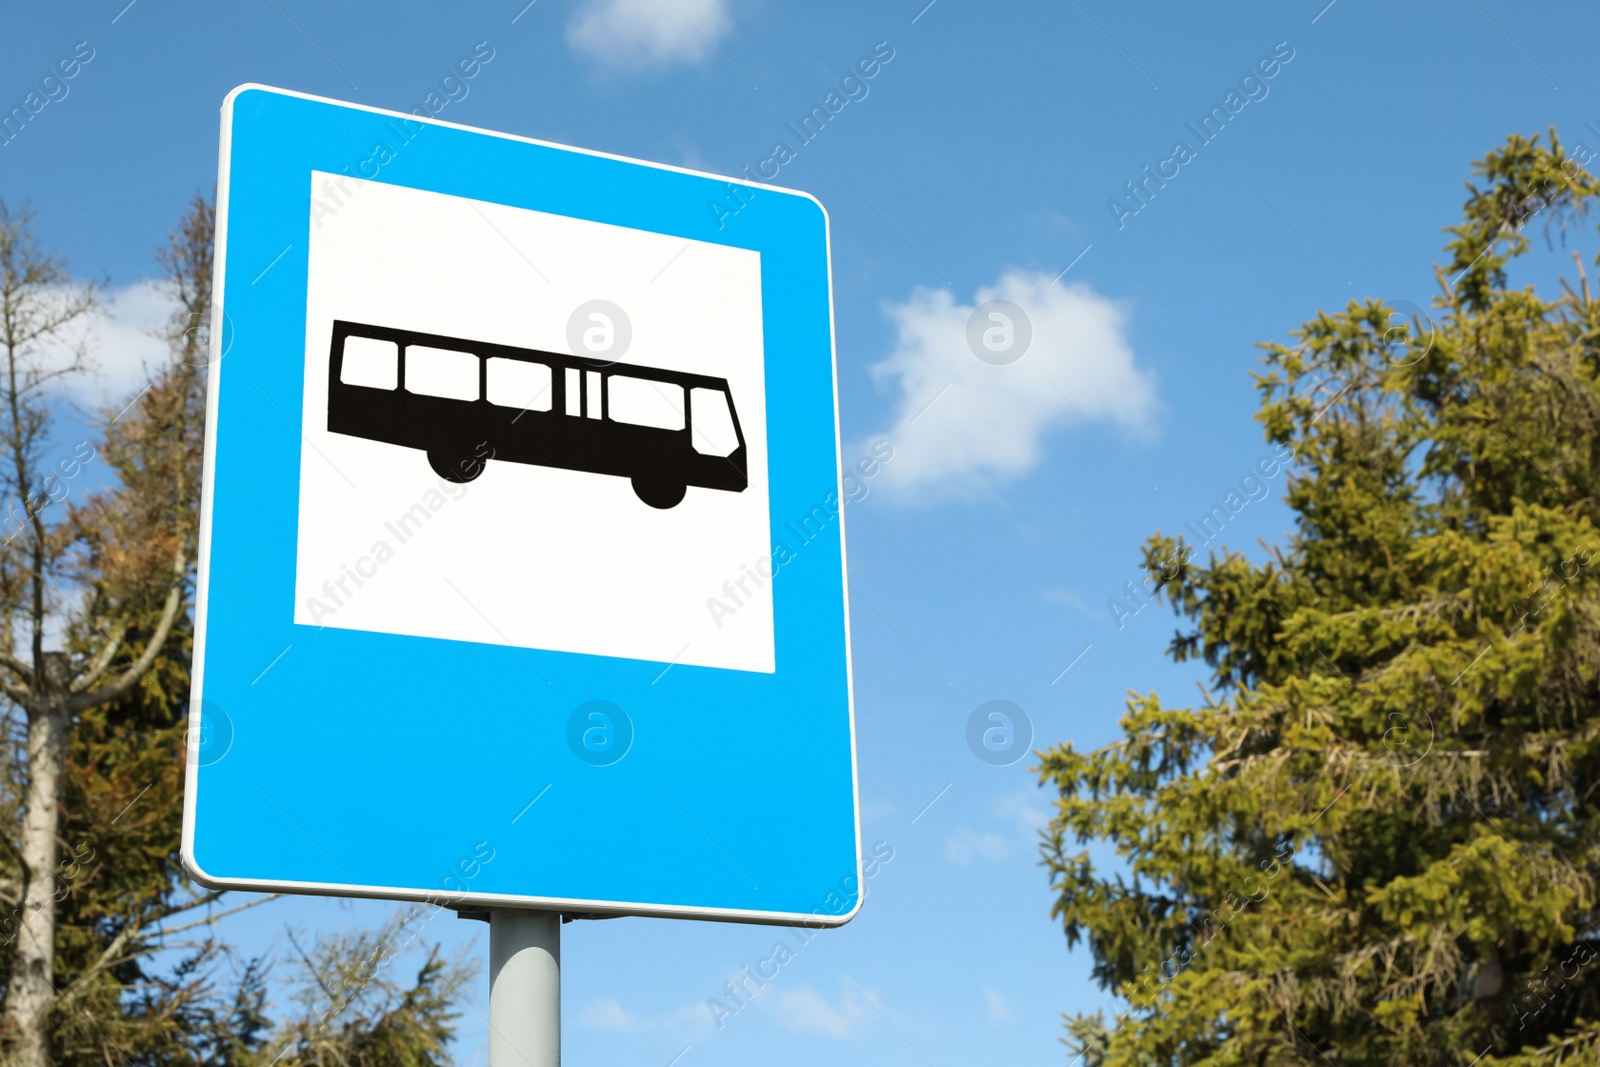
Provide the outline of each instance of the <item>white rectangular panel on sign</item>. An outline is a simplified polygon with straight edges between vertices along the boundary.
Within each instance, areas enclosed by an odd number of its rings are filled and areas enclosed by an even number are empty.
[[[713,618],[707,601],[771,551],[760,264],[757,252],[366,180],[337,210],[310,217],[303,428],[294,622],[300,624],[771,673],[775,658],[771,586],[762,585],[734,613]],[[547,352],[572,353],[568,323],[577,308],[595,298],[612,302],[629,316],[631,341],[606,357],[627,365],[726,379],[728,391],[693,389],[694,449],[724,455],[734,413],[748,450],[748,487],[741,493],[692,488],[681,505],[644,507],[624,477],[486,459],[482,475],[464,484],[440,478],[421,451],[328,431],[330,340],[335,320]],[[578,415],[581,389],[588,419],[602,417],[602,388],[612,388],[618,425],[683,426],[684,387],[587,371],[487,360],[480,389],[477,356],[411,346],[403,356],[403,391],[452,403],[486,403]],[[375,341],[350,337],[345,374],[392,389],[396,375]],[[516,538],[484,539],[490,530],[516,530]],[[331,176],[313,171],[313,191]]]

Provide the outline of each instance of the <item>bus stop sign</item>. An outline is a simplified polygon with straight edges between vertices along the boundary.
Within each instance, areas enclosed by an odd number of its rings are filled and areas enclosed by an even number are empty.
[[[215,287],[183,853],[193,877],[210,887],[372,896],[487,907],[840,924],[855,914],[861,891],[827,222],[819,203],[803,194],[256,86],[241,87],[223,105]]]

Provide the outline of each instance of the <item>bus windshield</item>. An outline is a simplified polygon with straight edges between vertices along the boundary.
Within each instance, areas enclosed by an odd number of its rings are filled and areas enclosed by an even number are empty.
[[[740,446],[739,434],[731,412],[731,405],[726,390],[698,387],[690,391],[690,408],[694,431],[693,444],[694,450],[704,455],[727,456]]]

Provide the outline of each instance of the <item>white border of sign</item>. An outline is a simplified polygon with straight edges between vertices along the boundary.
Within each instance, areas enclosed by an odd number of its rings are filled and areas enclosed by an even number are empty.
[[[213,325],[210,339],[200,523],[198,538],[194,644],[188,724],[181,861],[189,876],[205,888],[412,901],[453,907],[519,907],[608,916],[634,915],[799,926],[842,926],[857,915],[865,898],[855,711],[844,506],[839,509],[847,698],[849,719],[856,862],[857,896],[852,910],[841,914],[813,913],[803,918],[794,913],[597,901],[470,892],[428,892],[390,887],[218,878],[203,872],[192,853],[197,796],[197,769],[204,662],[217,414],[224,330]],[[214,251],[212,324],[224,322],[225,269],[233,102],[242,92],[255,90],[503,139],[546,147],[808,199],[823,213],[828,275],[829,332],[836,456],[843,457],[839,417],[837,351],[831,253],[831,220],[820,200],[806,192],[510,134],[254,83],[245,83],[231,90],[223,101],[216,203],[216,245]],[[845,500],[842,465],[836,472],[837,500]]]

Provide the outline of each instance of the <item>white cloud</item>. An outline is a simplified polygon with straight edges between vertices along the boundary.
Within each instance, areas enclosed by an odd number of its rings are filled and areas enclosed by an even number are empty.
[[[1049,813],[1040,803],[1045,797],[1039,789],[1030,787],[1017,792],[996,797],[987,804],[986,812],[994,821],[995,829],[975,829],[963,823],[945,841],[945,857],[960,866],[969,866],[978,861],[994,863],[1007,859],[1012,855],[1014,845],[1020,844],[1025,849],[1037,843],[1039,831],[1048,825]]]
[[[994,989],[985,987],[985,996],[989,1018],[996,1022],[1009,1022],[1014,1017],[1012,1009],[1001,993]]]
[[[882,798],[870,799],[862,801],[861,812],[861,819],[863,824],[875,824],[881,821],[885,821],[897,814],[900,810],[898,806],[891,801]]]
[[[816,1033],[837,1038],[845,1038],[870,1020],[870,1009],[855,991],[847,988],[843,990],[836,1005],[808,986],[796,990],[779,992],[774,1010],[781,1025],[792,1033]],[[876,1004],[876,998],[870,990],[864,994]]]
[[[696,63],[732,28],[726,0],[584,0],[567,25],[566,39],[570,48],[608,66],[663,66],[678,62]]]
[[[705,999],[658,1010],[629,1010],[614,997],[599,997],[588,1002],[576,1015],[577,1024],[586,1028],[626,1033],[672,1033],[699,1038],[710,1036],[715,1030],[715,1017],[710,1013]]]
[[[150,371],[170,358],[167,344],[160,336],[168,327],[176,306],[174,300],[154,284],[142,281],[101,294],[99,310],[81,319],[45,350],[45,361],[52,366],[65,366],[80,345],[86,350],[85,373],[66,379],[62,384],[70,399],[90,412],[108,405],[119,407],[133,397],[148,381]]]
[[[605,997],[593,1001],[587,1005],[579,1015],[578,1020],[580,1025],[601,1029],[620,1031],[630,1031],[636,1027],[636,1020],[613,998]]]
[[[1002,821],[1009,822],[1030,841],[1036,839],[1038,832],[1046,827],[1051,814],[1041,805],[1047,800],[1042,788],[1030,786],[1018,792],[997,798],[990,806],[990,813]],[[1036,738],[1035,747],[1042,747],[1042,743]]]
[[[1057,588],[1049,588],[1043,594],[1044,599],[1051,602],[1069,607],[1080,614],[1091,619],[1099,620],[1105,616],[1104,609],[1097,610],[1086,602],[1076,590]]]
[[[962,866],[967,866],[977,859],[994,862],[1004,859],[1008,853],[1006,842],[1000,835],[990,832],[978,832],[963,824],[946,840],[945,857]]]
[[[1159,405],[1153,374],[1138,367],[1127,337],[1127,308],[1080,284],[1052,283],[1051,275],[1009,270],[993,285],[979,289],[972,304],[959,304],[947,290],[915,289],[908,300],[885,308],[898,329],[894,352],[870,369],[878,384],[891,386],[898,393],[894,425],[880,435],[894,447],[894,460],[883,467],[882,481],[889,494],[905,502],[920,503],[977,496],[1001,482],[1024,475],[1039,464],[1044,436],[1055,427],[1088,419],[1100,427],[1146,428]],[[995,365],[977,358],[968,342],[969,323],[978,306],[1000,298],[1023,308],[1032,336],[1024,355],[1008,365]]]

